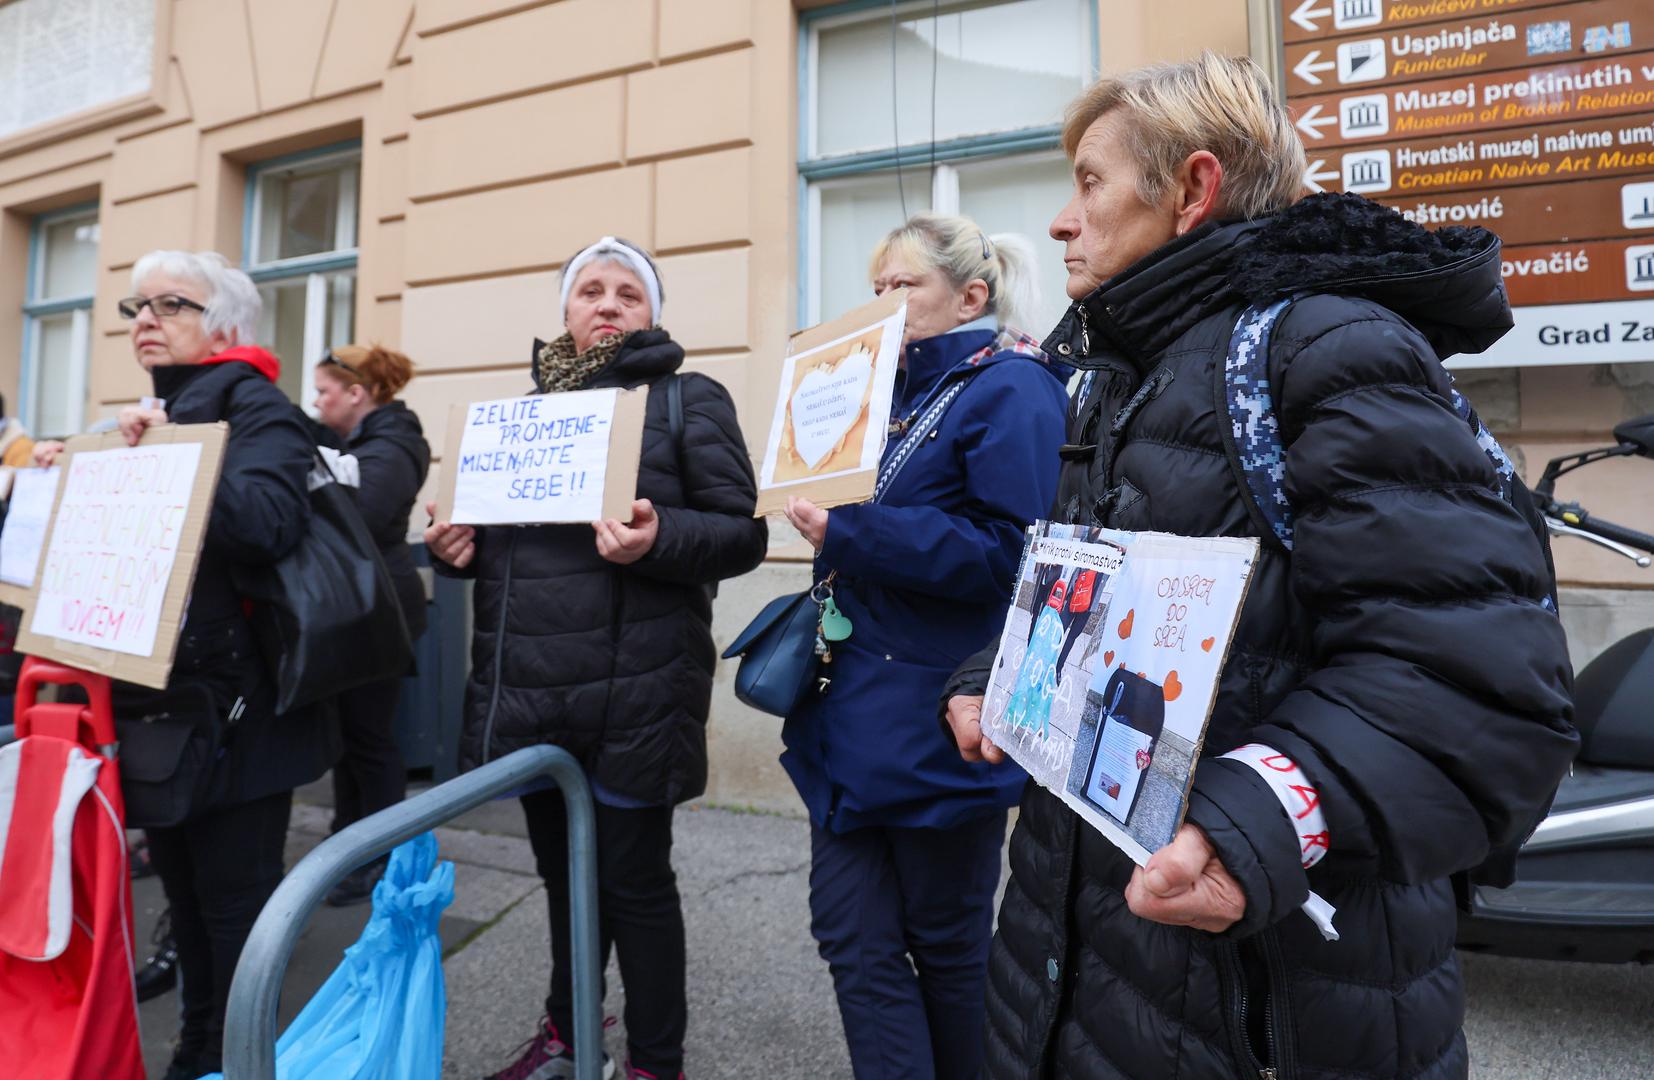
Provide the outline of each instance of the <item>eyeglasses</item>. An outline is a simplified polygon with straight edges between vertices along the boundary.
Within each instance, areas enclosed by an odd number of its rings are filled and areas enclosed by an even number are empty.
[[[157,317],[171,317],[186,308],[201,312],[207,311],[205,306],[189,299],[172,294],[164,294],[153,297],[132,296],[118,301],[117,306],[120,315],[123,319],[130,320],[136,319],[144,307],[148,306]]]

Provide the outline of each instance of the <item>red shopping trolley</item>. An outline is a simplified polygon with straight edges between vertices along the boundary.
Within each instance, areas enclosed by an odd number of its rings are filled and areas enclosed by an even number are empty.
[[[109,678],[29,657],[20,672],[16,697],[16,741],[0,748],[0,1061],[6,1074],[38,1080],[123,1080],[144,1077],[133,981],[134,947],[131,898]],[[39,688],[46,684],[83,688],[90,704],[38,703]]]

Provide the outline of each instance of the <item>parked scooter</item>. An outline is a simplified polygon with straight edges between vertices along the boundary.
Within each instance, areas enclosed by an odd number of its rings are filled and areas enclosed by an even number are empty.
[[[1550,812],[1518,854],[1516,882],[1510,888],[1471,887],[1470,913],[1460,913],[1459,947],[1525,957],[1589,961],[1654,963],[1654,626],[1636,632],[1609,647],[1575,675],[1575,718],[1582,744],[1568,776],[1563,779]],[[1654,560],[1654,536],[1600,519],[1576,503],[1560,503],[1553,492],[1560,475],[1608,458],[1636,456],[1654,459],[1654,418],[1652,414],[1615,427],[1616,445],[1553,459],[1533,489],[1553,535],[1586,539],[1648,568]]]

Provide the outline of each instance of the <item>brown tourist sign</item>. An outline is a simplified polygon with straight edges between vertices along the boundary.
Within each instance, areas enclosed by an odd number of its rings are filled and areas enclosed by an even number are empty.
[[[1621,197],[1623,186],[1617,179],[1588,181],[1565,187],[1553,184],[1516,187],[1500,191],[1474,191],[1395,198],[1372,196],[1378,201],[1395,208],[1410,219],[1434,228],[1444,225],[1481,225],[1498,234],[1506,245],[1599,239],[1620,236],[1646,216],[1654,226],[1654,183],[1641,185],[1640,197],[1628,206]]]
[[[1559,18],[1554,8],[1526,5],[1513,12],[1509,3],[1481,15],[1450,22],[1384,31],[1356,31],[1335,39],[1288,46],[1285,51],[1285,75],[1289,94],[1316,93],[1332,87],[1355,85],[1380,86],[1441,76],[1477,74],[1523,68],[1545,60],[1575,54],[1576,23],[1610,26],[1631,21],[1640,0],[1592,0],[1574,5],[1568,19]]]
[[[1528,123],[1654,112],[1654,52],[1630,57],[1560,64],[1477,77],[1464,76],[1396,85],[1373,90],[1309,96],[1293,103],[1302,111],[1319,110],[1336,119],[1336,128],[1327,124],[1328,135],[1336,133],[1342,142],[1363,142],[1407,136],[1434,136],[1486,130]]]
[[[1427,23],[1450,22],[1523,12],[1542,5],[1543,0],[1350,0],[1287,0],[1283,5],[1283,39],[1289,46],[1304,41],[1352,34],[1361,31],[1376,34]]]
[[[1475,134],[1379,144],[1375,146],[1321,151],[1311,140],[1305,139],[1312,161],[1318,157],[1343,175],[1345,154],[1378,154],[1388,167],[1376,179],[1342,184],[1343,189],[1378,196],[1426,195],[1438,192],[1476,190],[1559,180],[1584,180],[1616,176],[1654,177],[1654,117],[1646,118],[1608,118],[1588,122],[1540,125]]]
[[[1505,240],[1503,272],[1517,316],[1517,328],[1485,355],[1455,359],[1461,366],[1654,361],[1654,334],[1599,333],[1602,326],[1654,326],[1654,0],[1309,0],[1282,0],[1284,89],[1307,154],[1306,188],[1361,193],[1431,227],[1480,224]]]

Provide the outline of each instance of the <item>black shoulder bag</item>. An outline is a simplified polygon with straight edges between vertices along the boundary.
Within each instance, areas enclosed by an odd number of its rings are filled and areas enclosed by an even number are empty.
[[[237,567],[236,584],[242,595],[253,602],[252,622],[258,644],[275,678],[278,716],[359,686],[400,676],[408,672],[413,650],[395,586],[351,494],[342,487],[318,453],[309,479],[311,520],[304,537],[292,551],[269,567]]]

